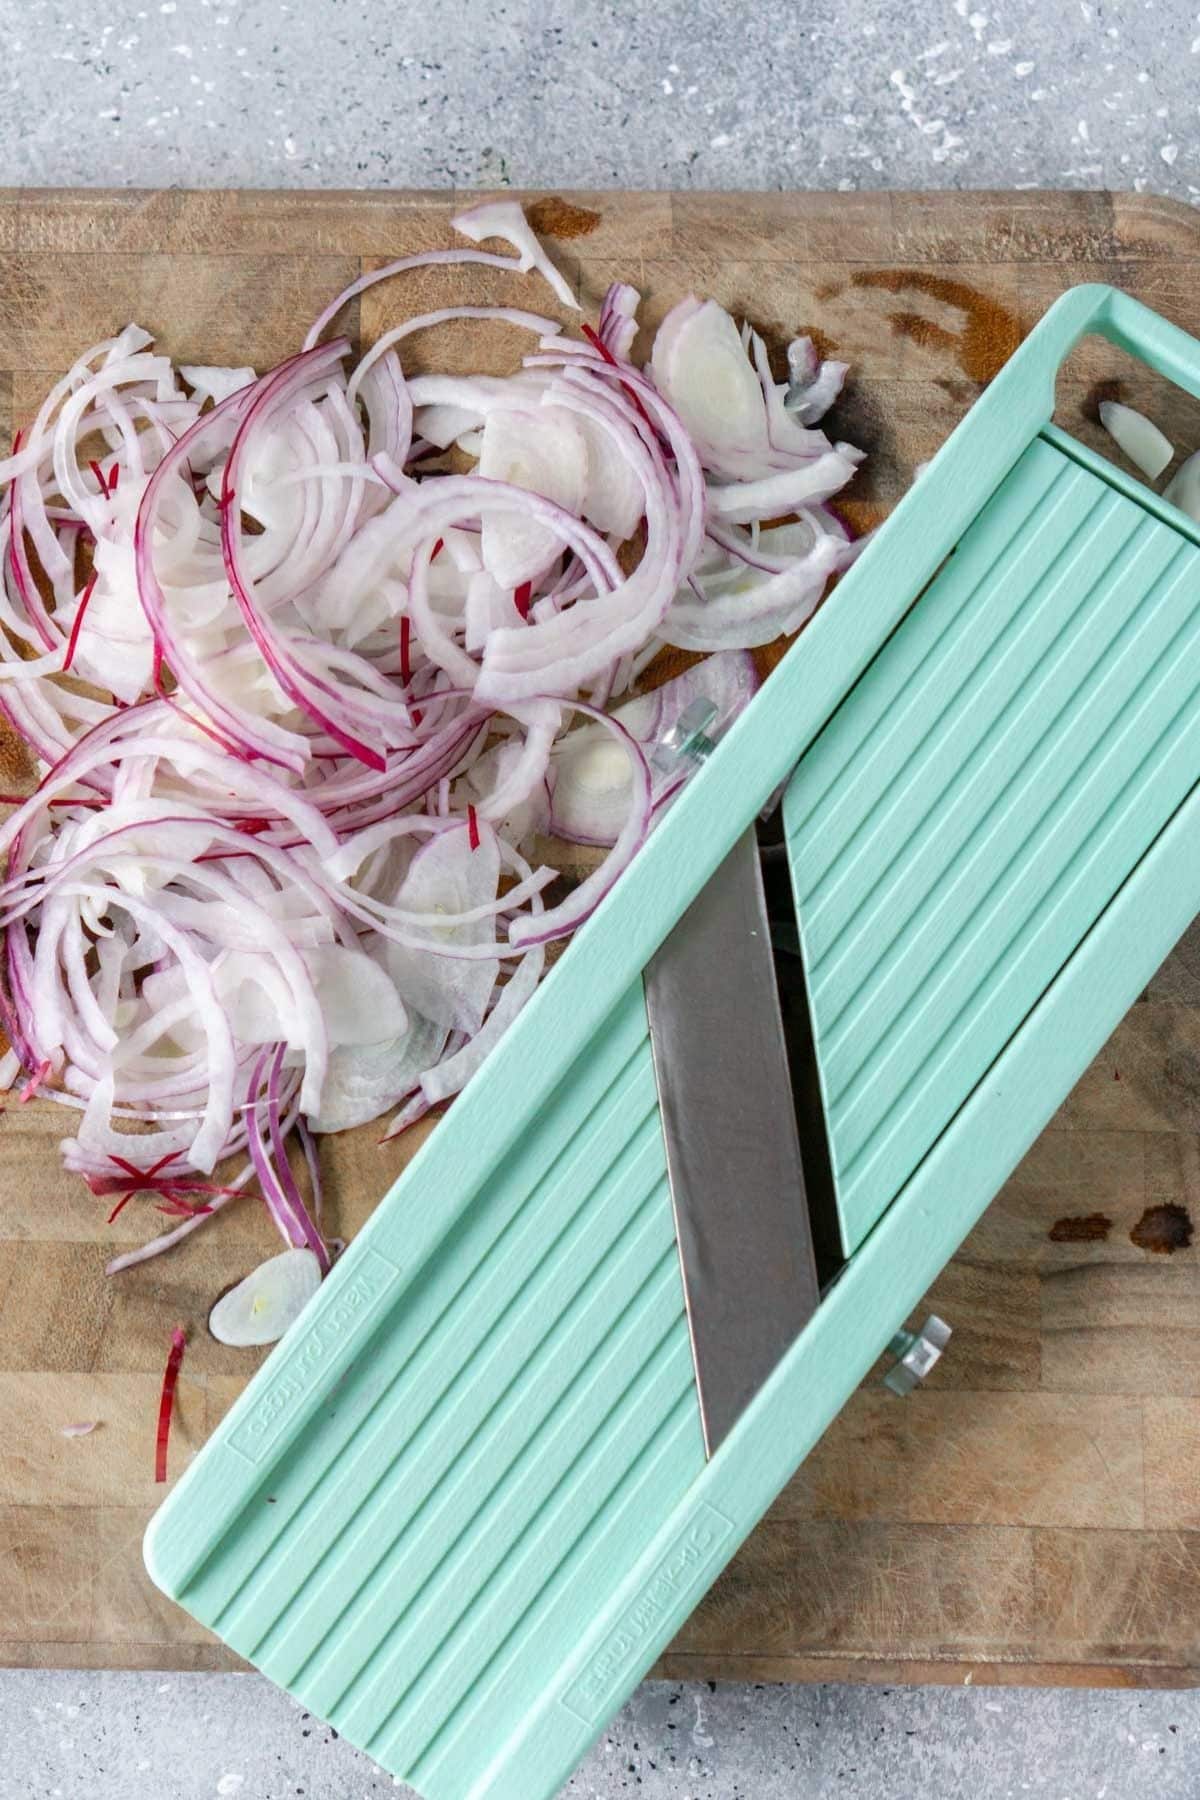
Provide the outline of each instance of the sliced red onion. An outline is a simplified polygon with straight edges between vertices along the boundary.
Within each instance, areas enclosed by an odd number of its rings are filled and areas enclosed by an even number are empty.
[[[395,1038],[383,1042],[335,1049],[330,1059],[319,1113],[311,1120],[311,1129],[318,1134],[334,1134],[374,1120],[412,1091],[443,1054],[450,1032],[446,1026],[438,1026],[409,1010],[407,1030]]]
[[[786,409],[804,426],[814,426],[824,415],[840,394],[849,366],[837,360],[821,360],[810,338],[802,337],[792,341],[787,350],[789,380],[784,398]]]
[[[392,1120],[385,1137],[391,1139],[425,1115],[430,1109],[462,1090],[536,990],[545,966],[545,949],[539,944],[528,950],[501,989],[488,1017],[474,1037],[459,1044],[422,1074],[413,1094]],[[508,848],[502,853],[506,866],[522,880],[530,878],[530,867],[518,851]],[[534,899],[533,914],[536,921],[541,910],[540,900]]]
[[[346,287],[330,302],[310,328],[302,348],[307,351],[317,345],[324,332],[345,306],[373,286],[408,272],[436,266],[471,265],[507,270],[520,270],[522,266],[519,259],[476,250],[449,249],[426,252],[398,259],[379,268],[367,272]],[[0,478],[4,477],[0,464]]]
[[[12,1046],[0,1074],[25,1100],[43,1093],[79,1120],[62,1158],[113,1215],[132,1204],[168,1214],[170,1228],[109,1263],[113,1272],[166,1252],[254,1186],[289,1248],[217,1307],[236,1338],[282,1330],[300,1302],[274,1294],[272,1264],[305,1270],[304,1292],[329,1265],[312,1131],[340,1131],[393,1112],[392,1132],[459,1092],[539,984],[548,942],[567,936],[599,906],[647,834],[755,688],[748,647],[800,626],[855,550],[825,502],[852,474],[859,454],[812,429],[845,374],[799,339],[789,352],[790,384],[774,381],[763,341],[712,303],[689,298],[663,321],[648,376],[631,363],[638,294],[616,282],[580,342],[541,313],[465,302],[399,318],[351,369],[345,340],[320,341],[339,308],[375,284],[417,270],[539,272],[568,307],[572,288],[537,243],[515,201],[473,207],[454,223],[477,244],[499,236],[516,254],[435,248],[363,275],[330,303],[298,351],[270,371],[173,364],[134,326],[88,351],[54,387],[0,475],[0,703],[38,762],[39,787],[1,823],[2,1023]],[[400,348],[416,332],[484,317],[535,332],[538,346],[514,374],[403,373]],[[548,911],[542,896],[557,872],[524,857],[545,829],[608,848],[600,866]],[[664,642],[725,651],[646,695],[635,685]],[[478,459],[471,475],[446,471],[437,453],[456,445]],[[288,1158],[296,1137],[312,1198]]]
[[[569,841],[609,846],[616,841],[631,806],[635,772],[624,746],[600,725],[590,724],[562,738],[553,761],[549,829]],[[714,742],[742,712],[759,685],[753,659],[743,651],[727,651],[713,656],[650,693],[625,703],[611,714],[637,740],[652,768],[652,802],[656,809],[678,793],[689,770],[659,770],[653,753],[689,707],[699,699],[711,703],[708,737]]]
[[[748,523],[765,518],[776,518],[829,498],[847,484],[862,459],[860,453],[846,445],[838,445],[794,469],[779,472],[756,479],[709,486],[707,492],[709,512],[714,519],[736,523]]]
[[[1174,445],[1155,424],[1138,411],[1120,402],[1107,400],[1100,402],[1099,411],[1101,422],[1122,451],[1151,480],[1157,479],[1166,469],[1175,454]]]
[[[320,1285],[323,1272],[317,1257],[307,1247],[290,1249],[265,1261],[219,1299],[209,1313],[209,1331],[217,1341],[232,1347],[256,1347],[276,1343],[298,1318]]]
[[[687,297],[668,314],[656,334],[650,366],[657,389],[673,407],[696,446],[702,462],[711,472],[738,479],[769,464],[770,447],[762,391],[733,319],[717,302]]]
[[[171,1343],[163,1378],[157,1422],[155,1452],[155,1482],[161,1484],[167,1481],[169,1436],[173,1413],[176,1387],[186,1345],[186,1337],[182,1327],[176,1326],[172,1333]]]
[[[767,573],[741,556],[709,565],[677,593],[661,629],[665,640],[681,648],[712,653],[737,646],[756,647],[799,630],[817,607],[832,575],[847,566],[856,551],[842,536],[804,522],[761,533],[758,548],[769,558],[782,537],[788,540],[788,554],[781,567]]]
[[[1200,452],[1195,452],[1184,461],[1165,489],[1162,497],[1177,507],[1193,520],[1200,524]]]
[[[187,384],[198,401],[210,400],[216,405],[253,384],[258,379],[252,367],[233,368],[217,366],[179,364],[178,373]]]
[[[488,414],[483,427],[478,469],[482,477],[537,493],[576,516],[583,512],[588,485],[588,445],[569,410],[548,405],[530,413],[496,409]],[[562,548],[562,540],[553,530],[533,519],[509,513],[484,518],[481,549],[484,565],[501,588],[511,590],[528,581],[536,583]]]
[[[619,360],[628,362],[638,328],[637,314],[640,298],[638,291],[628,284],[618,281],[611,284],[605,295],[598,325],[598,335],[610,353]]]
[[[488,905],[496,898],[501,864],[499,844],[494,831],[486,823],[476,826],[477,844],[473,846],[467,824],[434,834],[415,854],[397,896],[397,907],[426,919],[426,931],[442,938],[446,954],[432,958],[399,942],[388,943],[385,962],[397,990],[407,1004],[432,1023],[474,1034],[479,1030],[499,973],[499,958],[466,960],[455,955],[457,946],[495,945],[495,918],[484,917],[472,923],[439,927],[439,918],[451,919]]]
[[[545,253],[526,219],[519,203],[515,201],[494,201],[483,203],[457,215],[452,221],[454,228],[477,244],[496,237],[507,241],[518,253],[519,267],[524,271],[535,269],[545,278],[564,305],[578,311],[578,303],[569,284]]]

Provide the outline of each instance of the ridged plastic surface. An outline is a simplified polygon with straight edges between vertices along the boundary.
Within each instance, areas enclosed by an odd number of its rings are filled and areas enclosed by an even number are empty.
[[[1097,330],[1200,397],[1200,352],[1191,338],[1115,290],[1093,286],[1066,294],[993,382],[700,771],[366,1226],[150,1525],[146,1562],[161,1587],[433,1800],[549,1800],[854,1389],[1200,906],[1200,768],[1195,695],[1198,526],[1072,445],[1047,445],[1058,365],[1084,333]],[[818,1010],[849,1239],[860,1247],[714,1457],[704,1462],[641,992],[641,974],[679,917],[802,757],[787,805]]]
[[[212,1556],[178,1597],[193,1613],[323,1717],[429,1796],[466,1794],[493,1752],[496,1711],[518,1712],[552,1680],[589,1618],[594,1589],[631,1566],[705,1461],[641,984],[621,1004],[601,1045],[565,1076],[560,1093],[434,1259],[397,1288],[347,1379],[272,1467]]]
[[[1035,439],[804,758],[785,796],[785,820],[837,1193],[847,1251],[853,1251],[904,1183],[1196,780],[1200,742],[1200,550],[1095,474],[1042,440]]]

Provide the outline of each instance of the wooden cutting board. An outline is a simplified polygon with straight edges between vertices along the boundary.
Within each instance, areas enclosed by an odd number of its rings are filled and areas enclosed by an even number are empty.
[[[956,1329],[951,1348],[922,1391],[900,1402],[868,1380],[697,1612],[661,1666],[671,1676],[1139,1682],[1190,1682],[1200,1670],[1200,1251],[1190,1238],[1200,1199],[1200,933],[1180,945],[928,1298]],[[776,352],[800,328],[855,367],[835,427],[871,453],[850,509],[861,526],[880,518],[1052,298],[1078,280],[1115,281],[1192,331],[1200,331],[1200,218],[1170,202],[1100,193],[954,195],[583,195],[534,197],[533,218],[591,309],[618,274],[643,290],[647,328],[687,289],[712,294],[762,329]],[[278,1244],[254,1201],[239,1202],[168,1257],[108,1281],[105,1257],[154,1233],[157,1217],[143,1199],[106,1228],[103,1207],[58,1169],[62,1113],[45,1103],[0,1116],[0,1654],[8,1665],[222,1669],[235,1659],[153,1589],[141,1568],[140,1535],[159,1496],[152,1479],[156,1402],[171,1325],[190,1330],[171,1456],[177,1475],[256,1366],[256,1355],[217,1346],[203,1324],[213,1296]],[[269,363],[291,350],[324,301],[365,267],[450,238],[448,194],[61,193],[0,194],[0,427],[20,423],[79,350],[134,317],[186,361]],[[1094,403],[1107,392],[1147,406],[1182,447],[1200,447],[1200,408],[1092,344],[1075,356],[1060,385],[1060,421],[1102,449]],[[536,281],[436,271],[372,291],[347,321],[366,340],[402,314],[464,296],[547,307]],[[378,1147],[372,1129],[324,1145],[334,1232],[353,1234],[414,1145]],[[485,327],[453,337],[462,367],[512,366],[522,345]],[[57,1428],[80,1418],[102,1421],[92,1436],[66,1441]]]

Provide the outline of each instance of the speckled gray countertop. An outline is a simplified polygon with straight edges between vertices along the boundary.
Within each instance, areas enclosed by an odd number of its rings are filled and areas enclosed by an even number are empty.
[[[654,6],[598,0],[444,0],[418,7],[363,0],[154,0],[82,5],[79,0],[5,0],[4,67],[10,99],[0,111],[0,163],[6,181],[39,184],[378,186],[515,185],[668,187],[1095,186],[1150,188],[1200,203],[1200,10],[1179,0],[778,0],[734,6],[725,0],[658,0]]]
[[[1200,204],[1200,9],[1177,0],[766,0],[659,0],[652,7],[591,0],[404,6],[371,0],[2,0],[0,184],[79,185],[800,187],[1075,186],[1149,188]],[[641,1793],[664,1800],[959,1800],[1177,1800],[1191,1800],[1200,1779],[1200,1696],[998,1690],[762,1689],[645,1687],[569,1786],[577,1800]],[[391,1781],[257,1678],[29,1672],[0,1675],[0,1800],[361,1800],[395,1791]]]

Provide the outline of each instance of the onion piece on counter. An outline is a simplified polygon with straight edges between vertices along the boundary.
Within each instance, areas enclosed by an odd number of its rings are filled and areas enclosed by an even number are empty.
[[[602,725],[589,724],[559,740],[551,765],[551,795],[548,828],[558,837],[585,844],[610,845],[616,841],[634,799],[634,772],[629,755]],[[688,708],[698,699],[707,700],[713,709],[706,736],[714,742],[743,710],[759,684],[752,657],[743,652],[730,651],[715,655],[661,687],[618,706],[611,714],[641,746],[651,766],[652,806],[656,815],[681,788],[689,771],[680,768],[658,769],[652,752]]]
[[[494,201],[481,204],[457,215],[453,221],[454,228],[477,244],[496,237],[506,241],[517,251],[521,271],[535,270],[545,278],[557,297],[565,306],[578,310],[578,304],[569,284],[546,254],[528,223],[518,201]]]
[[[234,1347],[254,1347],[276,1343],[298,1317],[321,1283],[322,1271],[316,1256],[306,1248],[295,1248],[268,1259],[217,1300],[209,1315],[209,1331],[219,1342]]]
[[[1177,507],[1193,520],[1200,524],[1200,451],[1191,454],[1181,465],[1163,492],[1163,498]]]
[[[1124,454],[1150,479],[1157,479],[1169,465],[1175,453],[1174,446],[1154,423],[1136,410],[1120,402],[1106,400],[1100,402],[1099,413],[1102,424]]]
[[[167,1479],[169,1438],[178,1379],[186,1344],[186,1336],[182,1327],[176,1326],[173,1332],[162,1384],[156,1432],[155,1461],[155,1483],[165,1483]]]

